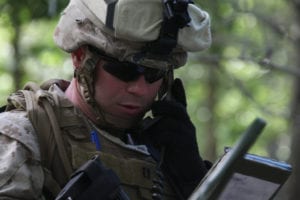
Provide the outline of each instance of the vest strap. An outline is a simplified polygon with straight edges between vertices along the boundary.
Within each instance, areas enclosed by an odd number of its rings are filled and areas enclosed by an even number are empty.
[[[41,152],[48,152],[48,155],[41,155],[44,156],[50,156],[50,161],[48,165],[52,162],[54,154],[54,147],[58,148],[57,149],[65,171],[68,177],[70,177],[73,171],[69,160],[66,151],[64,143],[63,144],[62,134],[54,111],[52,105],[56,105],[55,100],[51,98],[51,96],[45,90],[41,90],[39,86],[33,82],[29,82],[29,83],[25,85],[24,90],[25,90],[24,94],[26,101],[26,108],[29,112],[29,116],[34,124],[34,127],[37,127],[37,134],[40,139],[42,143],[41,144],[49,144],[44,146],[44,148],[51,147],[46,151]],[[46,124],[50,123],[49,132],[47,136],[43,135],[45,130]],[[35,98],[40,106],[45,109],[37,109],[38,105],[34,105],[36,101],[32,98]],[[52,127],[53,131],[53,136],[50,131]],[[48,141],[51,141],[52,144],[50,146]],[[44,119],[41,121],[40,116]],[[54,137],[55,141],[56,142],[51,138]],[[38,111],[38,114],[34,113]],[[35,92],[33,93],[29,91]],[[42,158],[45,159],[45,157]]]

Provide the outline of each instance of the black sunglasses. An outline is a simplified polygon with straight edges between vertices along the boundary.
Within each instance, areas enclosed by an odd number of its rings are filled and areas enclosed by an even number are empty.
[[[110,74],[121,80],[125,82],[134,81],[138,79],[141,75],[143,75],[147,83],[153,83],[159,80],[165,76],[167,72],[166,70],[157,69],[153,68],[146,67],[128,62],[121,62],[116,60],[114,61],[108,60],[110,61],[103,59],[106,61],[103,65],[103,69]]]
[[[167,72],[167,70],[147,67],[129,62],[125,61],[119,61],[116,59],[106,55],[102,53],[97,49],[93,47],[89,47],[93,52],[97,53],[98,56],[105,61],[103,65],[103,69],[110,74],[121,80],[125,82],[134,81],[138,79],[141,75],[143,75],[147,83],[153,83],[159,80],[165,76],[166,76]]]

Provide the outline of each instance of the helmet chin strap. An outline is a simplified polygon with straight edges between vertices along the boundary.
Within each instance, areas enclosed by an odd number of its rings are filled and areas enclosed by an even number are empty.
[[[170,66],[167,74],[163,81],[163,82],[158,94],[158,100],[164,100],[162,99],[170,100],[172,96],[171,92],[172,88],[172,86],[174,78],[174,70],[172,66]]]
[[[74,73],[74,77],[78,80],[79,86],[78,90],[79,90],[81,95],[86,103],[88,103],[93,108],[93,112],[95,113],[97,117],[97,122],[99,117],[100,118],[104,118],[104,117],[98,108],[96,101],[94,97],[95,92],[94,87],[94,72],[96,67],[99,60],[96,56],[91,55],[87,53],[86,57],[81,67],[75,69]]]
[[[167,89],[166,96],[166,100],[170,100],[172,97],[172,87],[174,79],[174,71],[173,66],[170,66],[170,68],[168,72],[168,76]]]

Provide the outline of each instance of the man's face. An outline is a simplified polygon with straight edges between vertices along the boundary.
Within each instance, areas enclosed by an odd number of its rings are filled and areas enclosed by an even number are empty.
[[[140,75],[136,80],[126,82],[119,79],[114,76],[103,69],[104,61],[98,63],[96,70],[95,87],[95,99],[101,108],[105,117],[107,121],[115,125],[120,128],[129,128],[136,124],[143,116],[150,107],[156,96],[160,88],[162,83],[162,78],[152,83],[149,83],[145,81],[144,75]]]

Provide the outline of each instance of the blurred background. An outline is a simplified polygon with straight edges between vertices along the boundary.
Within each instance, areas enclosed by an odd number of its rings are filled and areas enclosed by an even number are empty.
[[[188,110],[197,129],[197,135],[201,156],[213,162],[222,155],[225,146],[233,146],[243,132],[257,116],[267,121],[267,125],[262,134],[250,150],[251,153],[287,162],[293,165],[294,171],[288,182],[276,198],[283,199],[295,200],[300,198],[300,193],[295,186],[300,185],[300,155],[300,124],[300,0],[204,0],[198,1],[194,2],[210,13],[213,42],[211,48],[202,52],[190,54],[188,64],[176,71],[176,76],[181,77],[185,85],[188,98]],[[69,55],[56,47],[52,39],[53,31],[62,10],[67,4],[69,0],[0,0],[0,105],[5,105],[7,96],[12,92],[23,87],[27,81],[34,81],[39,83],[52,78],[70,79],[72,75],[72,66]]]

